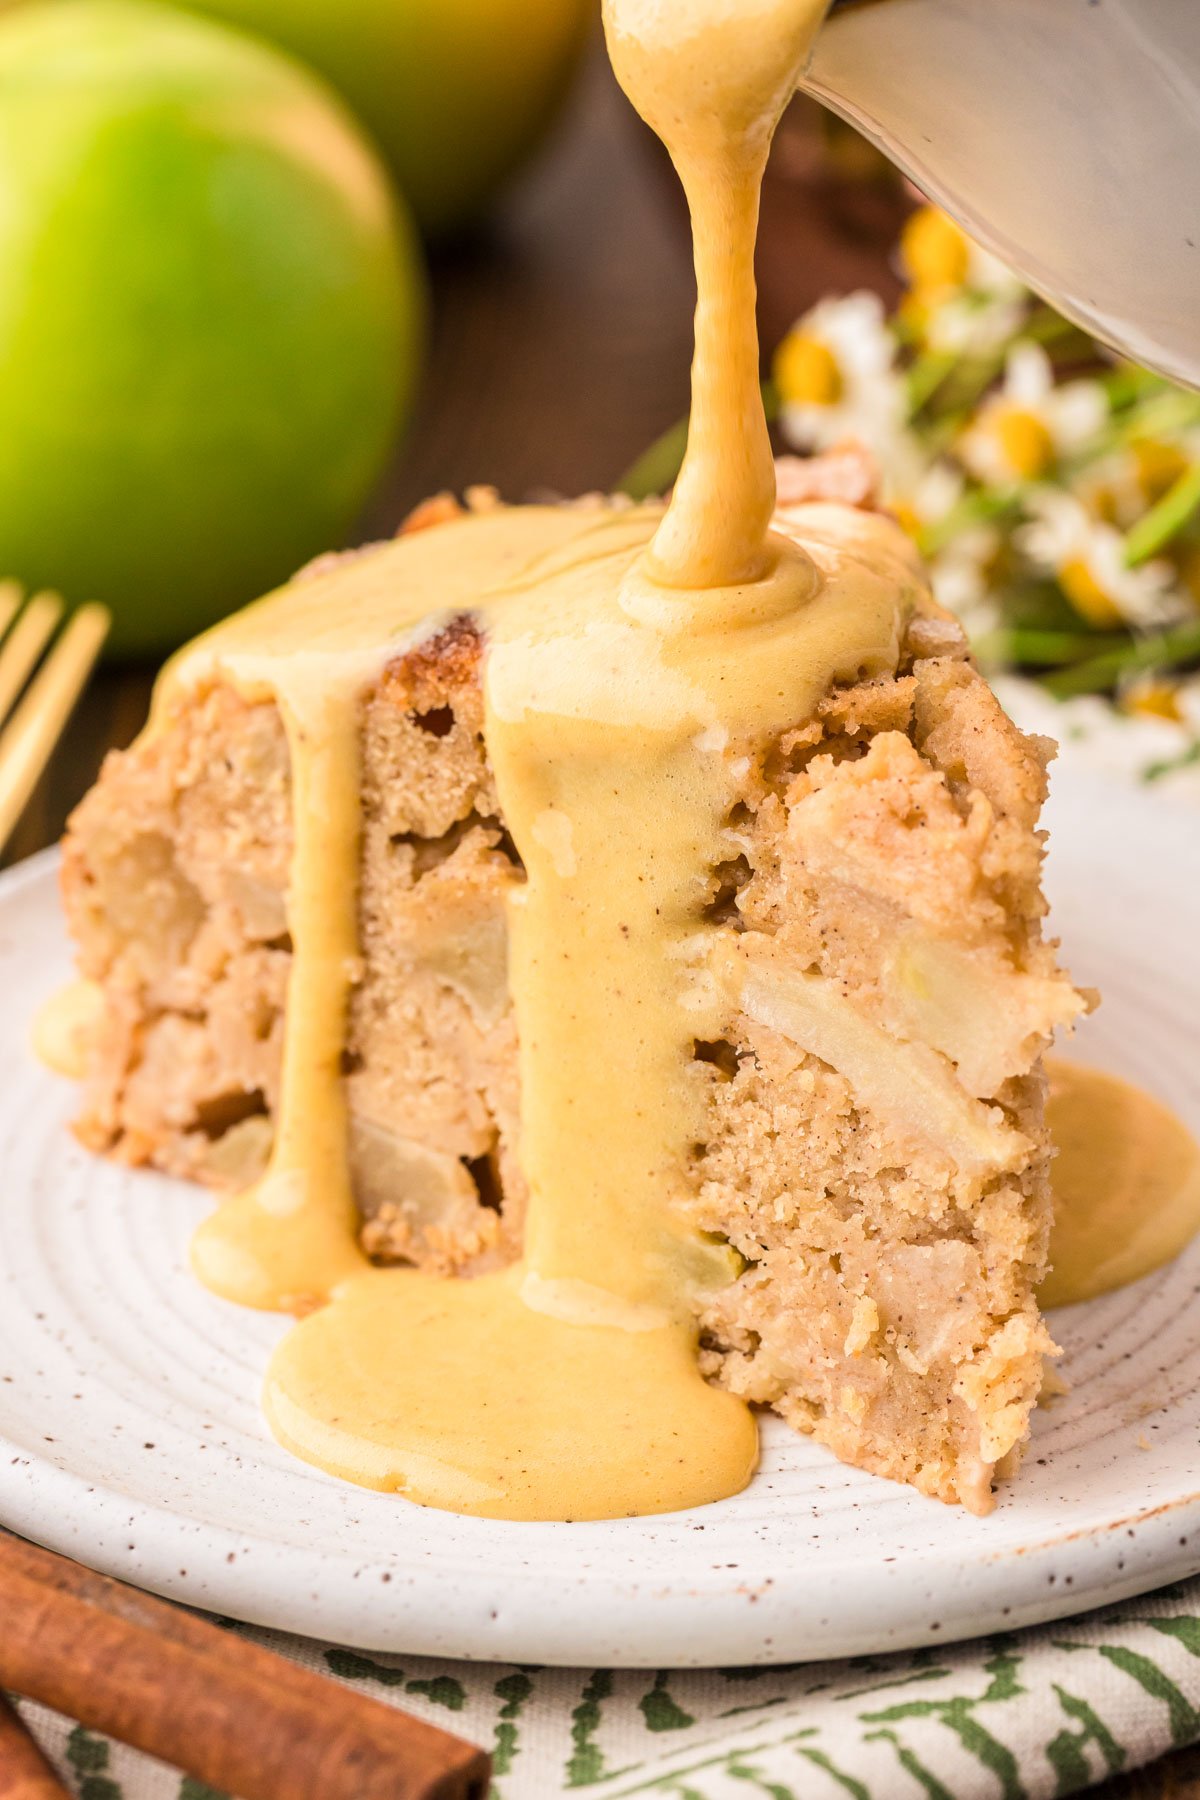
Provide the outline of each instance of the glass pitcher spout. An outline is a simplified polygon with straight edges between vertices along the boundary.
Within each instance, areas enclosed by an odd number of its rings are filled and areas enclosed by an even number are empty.
[[[803,87],[869,137],[931,197],[1056,307],[1119,352],[1192,388],[1200,388],[1200,0],[836,0],[816,46]]]

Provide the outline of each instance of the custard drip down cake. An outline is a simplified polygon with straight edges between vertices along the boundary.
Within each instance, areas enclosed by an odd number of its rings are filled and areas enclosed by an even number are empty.
[[[840,456],[781,468],[775,527],[833,581],[867,570],[898,621],[890,651],[827,682],[813,704],[755,738],[709,728],[701,753],[720,769],[721,814],[680,899],[685,924],[669,950],[686,968],[677,1077],[678,1147],[663,1182],[673,1235],[703,1266],[674,1261],[670,1281],[706,1381],[741,1400],[772,1408],[846,1461],[982,1512],[1022,1450],[1051,1342],[1033,1296],[1046,1265],[1050,1212],[1042,1050],[1084,1007],[1042,934],[1040,809],[1050,744],[1019,733],[971,663],[959,628],[933,605],[904,534],[872,507],[857,459]],[[433,501],[395,542],[318,566],[243,617],[285,620],[297,609],[353,610],[368,583],[377,613],[407,618],[414,572],[446,579],[448,600],[381,646],[355,687],[354,944],[336,1070],[360,1250],[376,1264],[403,1263],[454,1283],[502,1277],[527,1255],[528,1185],[521,1126],[530,1104],[510,927],[535,855],[568,878],[583,848],[567,814],[547,805],[518,831],[505,806],[512,752],[494,753],[487,675],[506,601],[472,602],[472,551],[512,575],[507,543],[527,514],[477,497],[473,510]],[[103,1152],[237,1193],[262,1180],[277,1132],[295,950],[295,723],[241,653],[236,636],[189,654],[163,685],[151,729],[128,751],[113,755],[69,826],[62,884],[81,971],[103,995],[89,1044],[81,1138]],[[616,537],[614,586],[661,514],[597,501],[544,510],[552,559]],[[610,1097],[614,1145],[640,1105],[638,1045],[622,1046],[618,1021],[583,1072]],[[627,1226],[615,1206],[607,1229],[617,1255]],[[569,998],[575,964],[565,960],[558,985]],[[297,1312],[326,1297],[293,1294]]]
[[[698,296],[688,449],[667,505],[527,507],[430,502],[395,543],[322,565],[190,645],[163,675],[146,735],[107,769],[69,831],[63,882],[83,972],[99,997],[82,1134],[97,1147],[229,1189],[192,1244],[195,1273],[224,1298],[299,1316],[270,1358],[263,1407],[280,1442],[330,1472],[448,1509],[514,1519],[598,1518],[688,1508],[735,1494],[752,1478],[759,1443],[751,1404],[769,1405],[847,1460],[983,1512],[1024,1442],[1050,1344],[1035,1303],[1051,1225],[1042,1049],[1083,1006],[1041,936],[1039,811],[1047,746],[1020,737],[969,663],[960,631],[935,608],[904,532],[868,505],[855,453],[776,473],[760,398],[752,270],[759,190],[773,128],[806,63],[825,0],[693,0],[678,8],[605,0],[606,35],[618,80],[669,150],[691,207]]]

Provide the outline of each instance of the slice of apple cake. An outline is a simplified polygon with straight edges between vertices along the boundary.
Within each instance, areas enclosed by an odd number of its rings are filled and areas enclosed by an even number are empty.
[[[831,690],[812,717],[742,760],[723,862],[712,870],[704,919],[716,971],[736,997],[727,1037],[694,1046],[706,1128],[689,1155],[687,1209],[696,1229],[729,1242],[739,1274],[699,1305],[704,1370],[739,1396],[770,1406],[848,1461],[985,1512],[996,1473],[1020,1452],[1051,1344],[1033,1295],[1046,1263],[1050,1214],[1041,1051],[1083,1007],[1043,937],[1038,819],[1051,745],[1018,733],[970,662],[959,628],[924,601],[909,623],[896,673]],[[480,676],[488,644],[467,611],[395,657],[363,693],[360,714],[362,813],[358,949],[343,1065],[363,1245],[373,1257],[469,1277],[520,1255],[525,1195],[519,1153],[516,1039],[506,977],[506,898],[523,877],[489,767]],[[177,697],[169,717],[106,767],[69,825],[62,884],[81,971],[104,995],[90,1043],[81,1136],[91,1147],[218,1186],[245,1186],[264,1168],[277,1104],[290,958],[288,880],[292,835],[287,738],[276,705],[217,680]],[[852,458],[782,471],[779,526],[802,536],[809,505],[863,500]],[[411,522],[431,526],[459,509],[439,501]]]

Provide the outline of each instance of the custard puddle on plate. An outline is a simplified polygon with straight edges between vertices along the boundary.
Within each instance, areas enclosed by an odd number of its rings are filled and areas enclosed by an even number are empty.
[[[215,1300],[186,1272],[186,1243],[210,1200],[180,1182],[113,1168],[79,1150],[66,1129],[76,1092],[37,1066],[26,1044],[30,1019],[69,971],[48,855],[0,880],[0,1054],[9,1077],[0,1098],[0,1150],[6,1175],[0,1230],[0,1462],[0,1519],[85,1562],[201,1607],[370,1649],[569,1664],[669,1666],[807,1660],[941,1641],[1082,1611],[1200,1570],[1200,1482],[1193,1471],[1200,1424],[1200,1334],[1194,1329],[1200,1247],[1139,1284],[1051,1316],[1071,1392],[1038,1415],[1026,1466],[983,1520],[844,1467],[773,1419],[764,1420],[762,1468],[742,1495],[697,1511],[610,1522],[542,1525],[459,1517],[337,1482],[293,1459],[271,1439],[257,1407],[263,1366],[287,1322]],[[1192,1128],[1200,1130],[1200,969],[1195,949],[1194,896],[1200,889],[1200,832],[1187,805],[1095,775],[1069,750],[1055,772],[1050,808],[1052,921],[1074,973],[1106,996],[1070,1052],[1151,1089]]]

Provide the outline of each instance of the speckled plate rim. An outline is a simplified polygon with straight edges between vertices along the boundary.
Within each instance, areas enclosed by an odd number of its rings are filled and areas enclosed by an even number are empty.
[[[1200,1286],[1197,1249],[1134,1289],[1054,1316],[1076,1390],[1040,1419],[1027,1468],[983,1522],[836,1464],[821,1449],[766,1420],[763,1469],[745,1495],[700,1512],[588,1525],[517,1525],[454,1518],[340,1484],[283,1456],[258,1419],[251,1376],[282,1323],[240,1313],[201,1293],[182,1271],[181,1248],[205,1201],[184,1185],[95,1162],[65,1137],[71,1092],[32,1064],[23,1046],[33,1002],[60,980],[65,956],[53,892],[53,852],[0,878],[0,1056],[7,1071],[0,1120],[36,1121],[32,1177],[9,1140],[0,1200],[0,1363],[0,1521],[97,1568],[220,1614],[366,1648],[490,1660],[647,1667],[793,1662],[898,1649],[1046,1621],[1129,1596],[1200,1571],[1200,1315],[1187,1311]],[[1200,831],[1196,813],[1071,769],[1057,805],[1056,916],[1082,980],[1106,979],[1117,1030],[1148,965],[1191,937],[1185,896],[1200,890]],[[107,1389],[102,1366],[74,1415],[53,1367],[96,1298],[76,1267],[55,1261],[65,1207],[83,1218],[113,1280],[138,1261],[146,1266],[120,1302],[133,1347]],[[185,1333],[183,1357],[229,1351],[195,1413],[136,1390],[136,1361],[171,1360],[160,1323],[136,1336],[148,1270]],[[1137,1078],[1181,1043],[1196,1055],[1200,981],[1193,963],[1151,1016],[1148,1042],[1115,1059],[1093,1041],[1086,1053]],[[169,1473],[101,1441],[123,1407],[134,1430],[173,1436],[175,1465]],[[1177,1054],[1163,1096],[1200,1125],[1200,1076]],[[1125,917],[1139,909],[1143,928],[1120,968],[1105,965]],[[198,1421],[211,1393],[227,1411],[201,1457]]]
[[[529,1592],[515,1606],[507,1578],[461,1582],[450,1572],[418,1581],[386,1564],[323,1552],[320,1564],[282,1563],[275,1540],[207,1525],[202,1533],[172,1511],[140,1503],[133,1510],[121,1497],[44,1466],[22,1502],[0,1483],[3,1525],[92,1569],[220,1617],[374,1652],[435,1656],[467,1661],[643,1669],[797,1664],[888,1653],[1036,1626],[1131,1598],[1200,1573],[1200,1492],[1016,1550],[996,1551],[968,1568],[947,1560],[947,1546],[871,1568],[868,1608],[845,1587],[843,1572],[829,1579],[814,1569],[803,1594],[768,1577],[731,1584],[703,1566],[681,1580],[630,1579],[584,1571],[571,1580],[556,1572],[554,1600],[547,1600],[535,1566],[525,1572]],[[388,1587],[387,1610],[363,1598],[373,1583]]]

